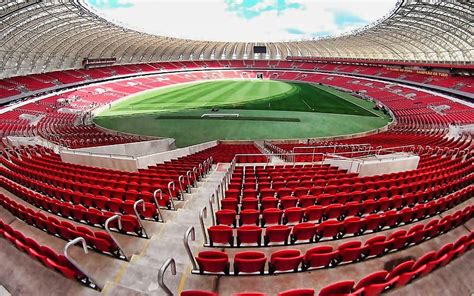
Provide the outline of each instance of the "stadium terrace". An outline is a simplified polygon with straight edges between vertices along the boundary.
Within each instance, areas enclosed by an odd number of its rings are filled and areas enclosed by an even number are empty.
[[[0,186],[0,295],[128,295],[235,296],[392,295],[469,295],[473,293],[474,233],[474,38],[472,32],[474,9],[472,1],[398,1],[388,15],[369,25],[339,36],[297,41],[263,42],[222,42],[164,37],[131,29],[100,15],[84,0],[51,1],[21,0],[0,3]]]

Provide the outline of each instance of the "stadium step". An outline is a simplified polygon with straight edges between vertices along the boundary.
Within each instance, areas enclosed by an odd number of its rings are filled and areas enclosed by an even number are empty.
[[[157,278],[159,269],[168,258],[173,257],[176,264],[177,275],[173,276],[168,272],[165,279],[168,286],[174,292],[182,288],[186,280],[186,287],[193,286],[211,290],[217,279],[207,276],[205,280],[199,276],[189,274],[192,267],[183,244],[184,233],[190,226],[194,226],[196,234],[196,240],[189,243],[194,253],[204,243],[199,222],[199,211],[206,205],[208,209],[208,217],[206,224],[210,225],[209,197],[217,188],[225,174],[228,164],[220,164],[217,168],[213,168],[208,176],[198,183],[198,187],[193,189],[191,194],[186,194],[185,201],[175,203],[180,206],[179,211],[164,211],[166,221],[158,231],[153,234],[139,253],[134,254],[129,262],[124,264],[123,269],[118,272],[113,282],[107,282],[108,288],[105,295],[113,295],[130,292],[130,295],[160,294],[164,293],[158,285]]]
[[[9,293],[3,285],[0,285],[0,295],[5,296],[9,296],[11,295],[10,292]]]
[[[126,286],[114,283],[108,282],[110,283],[107,283],[102,292],[102,295],[126,296],[136,296],[147,295],[151,295],[151,294],[136,290]]]

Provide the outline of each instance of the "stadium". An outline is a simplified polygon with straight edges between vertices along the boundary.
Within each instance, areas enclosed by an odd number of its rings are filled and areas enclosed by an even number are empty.
[[[134,15],[144,23],[177,18],[177,23],[153,32],[127,25],[98,11],[97,2],[118,5],[128,14],[131,1],[66,0],[62,1],[18,0],[0,2],[1,35],[0,64],[0,295],[129,295],[236,296],[389,295],[470,295],[474,293],[474,221],[474,149],[474,4],[470,1],[393,1],[386,15],[371,16],[370,24],[346,13],[342,24],[353,20],[356,27],[330,35],[328,28],[306,36],[303,29],[285,28],[285,32],[302,38],[273,40],[277,24],[265,19],[266,28],[249,30],[266,13],[304,25],[317,16],[295,17],[284,10],[307,12],[326,1],[155,1],[164,8],[151,20],[142,15]],[[208,5],[227,5],[229,24],[208,26],[203,15]],[[256,41],[233,40],[226,28],[236,19],[246,39],[263,38]],[[170,14],[165,4],[184,12],[177,15]],[[209,17],[223,18],[209,8]],[[218,32],[225,37],[200,37]],[[353,7],[363,14],[362,1]]]

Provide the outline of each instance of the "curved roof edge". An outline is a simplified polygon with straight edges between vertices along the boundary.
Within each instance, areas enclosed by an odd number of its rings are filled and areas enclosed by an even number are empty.
[[[118,64],[133,64],[159,61],[186,60],[254,59],[261,60],[284,59],[289,56],[294,57],[309,57],[343,59],[359,59],[409,62],[463,64],[474,62],[474,38],[472,33],[474,9],[474,3],[457,1],[427,1],[405,0],[399,1],[391,14],[370,25],[347,34],[330,38],[290,42],[262,42],[257,44],[267,46],[267,54],[257,54],[253,52],[254,42],[217,42],[181,39],[153,35],[122,27],[122,25],[111,22],[87,8],[81,0],[58,1],[20,0],[12,3],[0,5],[0,17],[3,26],[0,27],[1,40],[0,63],[1,77],[7,77],[66,69],[81,68],[83,58],[116,58]]]

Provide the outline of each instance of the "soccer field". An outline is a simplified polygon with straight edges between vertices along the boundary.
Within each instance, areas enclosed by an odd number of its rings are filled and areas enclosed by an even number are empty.
[[[388,123],[390,118],[381,112],[373,110],[373,103],[356,98],[347,93],[341,92],[329,87],[304,83],[264,80],[220,80],[178,85],[144,92],[133,96],[116,104],[95,118],[96,123],[107,128],[131,133],[175,138],[179,147],[195,144],[211,140],[266,139],[308,138],[356,133],[381,127]]]

